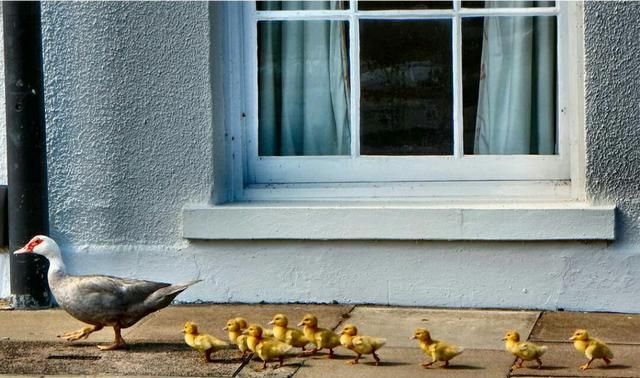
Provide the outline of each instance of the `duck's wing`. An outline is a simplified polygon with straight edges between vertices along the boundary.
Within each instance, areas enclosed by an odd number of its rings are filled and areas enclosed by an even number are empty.
[[[67,276],[63,285],[59,290],[64,298],[63,307],[73,316],[88,323],[110,325],[116,321],[123,327],[128,327],[144,316],[169,304],[174,297],[194,282],[181,285],[172,285],[168,283],[132,279],[103,275],[88,275],[86,276]]]

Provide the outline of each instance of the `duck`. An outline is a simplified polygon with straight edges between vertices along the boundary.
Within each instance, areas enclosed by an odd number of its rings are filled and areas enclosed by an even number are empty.
[[[573,344],[575,349],[584,354],[590,360],[579,368],[582,370],[586,370],[595,359],[603,359],[606,365],[610,365],[611,360],[614,356],[607,344],[598,339],[591,337],[587,331],[583,329],[577,329],[569,340],[574,342]]]
[[[273,337],[282,342],[284,342],[292,346],[301,348],[304,353],[305,351],[305,347],[309,342],[303,332],[297,329],[288,327],[288,319],[286,315],[282,314],[276,314],[268,324],[273,325],[272,329]]]
[[[418,328],[410,339],[417,339],[421,350],[426,354],[431,357],[432,361],[428,363],[422,363],[421,366],[425,368],[431,367],[435,362],[440,361],[445,362],[441,367],[445,368],[449,366],[449,361],[453,358],[461,354],[464,350],[464,349],[454,345],[446,343],[447,342],[432,339],[429,331],[424,328]]]
[[[371,354],[375,360],[375,365],[378,366],[380,362],[380,358],[377,356],[376,351],[386,344],[386,339],[377,337],[367,336],[358,336],[358,330],[356,326],[351,324],[346,324],[341,331],[340,342],[344,347],[351,350],[357,354],[356,358],[348,363],[353,364],[358,364],[360,359],[363,354]]]
[[[291,345],[280,341],[274,338],[263,338],[263,331],[262,327],[256,324],[252,324],[247,328],[248,338],[247,343],[249,347],[263,362],[262,370],[267,368],[267,362],[274,359],[278,359],[280,364],[275,367],[282,367],[284,358],[287,353],[292,347]]]
[[[228,331],[228,337],[230,342],[238,346],[238,348],[241,353],[243,358],[250,352],[247,343],[248,336],[242,333],[247,327],[247,322],[242,318],[233,318],[228,320],[223,330]]]
[[[330,349],[327,358],[333,358],[334,354],[333,349],[340,346],[340,336],[332,331],[318,327],[318,318],[312,314],[306,314],[298,325],[299,326],[304,326],[303,331],[306,338],[315,345],[314,349],[307,353],[312,354],[324,348]]]
[[[121,330],[130,327],[146,316],[169,305],[176,296],[200,280],[196,280],[180,284],[174,284],[116,277],[105,275],[73,275],[67,274],[59,246],[53,239],[44,235],[36,235],[24,246],[13,254],[22,254],[33,253],[45,257],[49,262],[47,279],[50,289],[58,305],[74,318],[89,325],[76,331],[68,332],[58,336],[68,341],[74,341],[87,338],[91,334],[107,326],[113,327],[115,338],[113,343],[106,345],[97,345],[100,350],[126,349],[127,345],[121,334]]]
[[[198,332],[198,328],[197,324],[190,321],[187,321],[184,326],[184,337],[185,343],[202,354],[204,357],[206,362],[212,362],[210,355],[218,350],[227,349],[230,345],[223,341],[215,337],[208,334]]]
[[[522,368],[524,361],[529,361],[536,360],[539,370],[542,366],[542,362],[540,357],[546,353],[549,347],[538,345],[528,341],[520,342],[520,334],[514,330],[508,330],[502,340],[505,341],[505,348],[516,357],[516,361],[512,367],[512,369]]]

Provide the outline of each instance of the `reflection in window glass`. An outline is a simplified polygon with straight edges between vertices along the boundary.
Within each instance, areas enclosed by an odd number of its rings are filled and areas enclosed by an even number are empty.
[[[464,95],[465,154],[501,155],[516,154],[556,154],[556,24],[555,17],[533,17],[515,16],[511,17],[487,17],[481,20],[465,19],[462,25],[464,90],[477,91],[477,97],[471,93]],[[478,83],[477,89],[473,87],[476,79]]]
[[[390,10],[394,9],[403,10],[438,9],[451,9],[453,5],[451,1],[438,1],[432,0],[434,1],[358,1],[358,10]]]
[[[260,11],[265,11],[272,10],[270,11],[283,10],[314,10],[347,9],[349,8],[349,1],[256,1],[256,9]]]
[[[452,113],[451,24],[449,20],[409,21],[371,20],[360,20],[361,55],[361,93],[360,110],[361,154],[367,155],[452,155],[453,132]]]
[[[259,102],[258,139],[260,156],[323,155],[341,155],[350,154],[348,30],[348,23],[341,21],[260,21],[258,25],[258,96]]]
[[[466,0],[461,2],[461,6],[464,8],[512,8],[516,7],[520,8],[535,7],[555,7],[555,1],[541,0],[537,0],[533,1],[529,0],[508,0],[488,1],[470,0]]]

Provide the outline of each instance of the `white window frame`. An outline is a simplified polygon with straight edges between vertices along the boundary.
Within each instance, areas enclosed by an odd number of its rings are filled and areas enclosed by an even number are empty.
[[[561,68],[567,72],[564,78],[566,105],[560,112],[562,117],[566,117],[569,140],[565,150],[570,159],[570,178],[558,180],[513,180],[331,183],[281,184],[250,184],[247,180],[245,149],[247,119],[244,82],[244,52],[240,48],[244,35],[243,18],[237,3],[213,3],[209,6],[212,10],[211,57],[213,172],[211,201],[184,205],[182,215],[183,237],[192,240],[424,240],[524,241],[535,240],[615,240],[615,204],[591,204],[585,197],[585,163],[582,4],[578,2],[560,2],[561,9],[567,16],[559,20],[559,32],[566,31],[560,46],[572,60]]]
[[[263,200],[354,199],[473,199],[499,198],[535,200],[564,199],[584,199],[584,166],[582,111],[583,101],[581,69],[570,69],[581,66],[581,34],[577,32],[580,25],[578,3],[557,1],[554,8],[529,8],[471,9],[461,8],[461,0],[454,0],[452,9],[415,11],[355,11],[355,0],[351,0],[350,10],[330,11],[256,11],[254,2],[229,2],[224,5],[225,31],[225,129],[230,147],[227,151],[228,165],[228,201]],[[466,17],[489,16],[557,15],[557,95],[558,155],[464,155],[462,149],[461,22]],[[355,21],[357,17],[373,19],[443,19],[452,19],[454,114],[454,152],[452,156],[358,156],[357,145],[358,136],[359,66],[356,36],[359,31]],[[352,156],[334,156],[260,157],[257,153],[257,43],[247,47],[245,41],[257,40],[257,20],[276,20],[281,19],[312,20],[322,19],[350,20],[351,87],[352,95],[357,101],[351,101]]]

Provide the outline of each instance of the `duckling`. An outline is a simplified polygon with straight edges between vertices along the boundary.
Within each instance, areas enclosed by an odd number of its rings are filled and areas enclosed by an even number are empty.
[[[596,359],[603,359],[606,365],[610,365],[613,354],[609,347],[603,342],[595,338],[590,337],[587,331],[583,329],[577,329],[569,340],[574,341],[573,346],[579,351],[585,354],[585,356],[590,360],[584,365],[580,366],[580,369],[584,370],[588,369],[590,364]]]
[[[505,342],[505,349],[517,357],[515,363],[512,367],[512,369],[522,368],[524,361],[529,361],[536,360],[538,364],[538,368],[542,368],[542,362],[540,358],[548,349],[546,346],[540,346],[528,341],[520,342],[520,336],[518,332],[514,330],[508,330],[503,339]]]
[[[427,368],[431,366],[438,361],[442,361],[445,363],[441,367],[445,368],[449,366],[449,360],[461,354],[465,350],[457,346],[446,343],[447,342],[432,339],[428,330],[424,328],[418,328],[410,339],[417,339],[420,347],[425,354],[429,355],[433,360],[429,363],[422,363],[421,366]]]
[[[210,335],[198,332],[197,324],[187,321],[184,326],[184,339],[187,345],[188,345],[202,354],[205,358],[206,363],[212,361],[210,357],[211,353],[228,348],[229,344]]]
[[[247,342],[248,336],[243,334],[243,330],[248,327],[245,319],[241,318],[236,318],[227,320],[226,326],[222,329],[228,331],[228,337],[230,342],[238,346],[238,348],[242,355],[241,357],[244,358],[250,351],[248,347]]]
[[[250,349],[258,355],[263,361],[262,369],[267,369],[267,361],[274,359],[278,359],[280,364],[276,367],[282,367],[284,357],[288,351],[292,348],[292,346],[283,342],[279,341],[274,338],[263,338],[263,329],[258,325],[252,324],[247,328],[248,335],[248,339],[247,343]]]
[[[288,327],[288,318],[283,314],[276,314],[268,324],[273,325],[272,331],[274,338],[282,342],[285,342],[292,346],[301,348],[304,353],[305,351],[305,347],[309,342],[302,331]]]
[[[244,330],[248,328],[248,323],[246,319],[242,317],[237,317],[232,320],[235,320],[237,322],[241,330]]]
[[[378,366],[380,362],[380,358],[376,355],[376,351],[386,344],[386,339],[382,338],[367,336],[357,336],[358,331],[357,327],[351,324],[348,324],[343,327],[340,338],[340,343],[345,347],[351,350],[357,354],[356,358],[348,363],[353,364],[357,364],[362,354],[371,354],[375,360],[375,365]]]
[[[306,314],[298,325],[299,326],[304,326],[303,331],[306,338],[316,346],[308,353],[312,354],[324,348],[329,348],[329,353],[328,358],[333,358],[334,354],[333,349],[340,345],[340,336],[329,330],[322,328],[318,328],[318,322],[317,317],[311,314]]]

